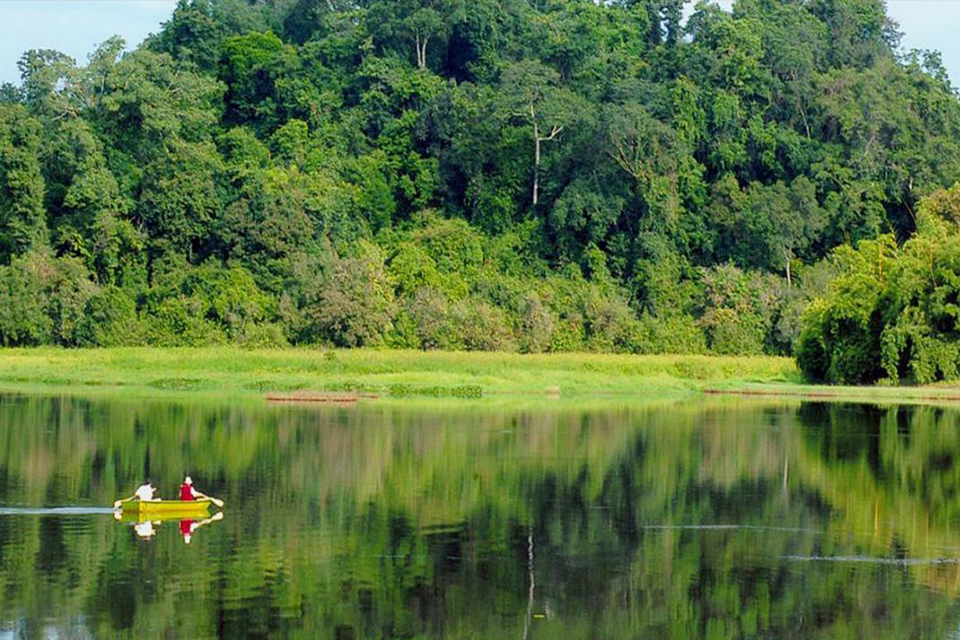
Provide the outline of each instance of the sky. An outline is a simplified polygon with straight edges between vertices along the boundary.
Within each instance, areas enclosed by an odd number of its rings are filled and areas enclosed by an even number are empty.
[[[96,45],[114,35],[121,35],[131,47],[137,45],[149,34],[158,30],[161,23],[169,17],[175,5],[176,0],[0,0],[0,82],[19,82],[19,73],[16,63],[25,51],[38,48],[55,49],[71,56],[83,63]],[[903,46],[907,49],[939,49],[954,85],[960,84],[960,37],[956,36],[960,21],[960,0],[888,0],[889,12],[904,33]],[[721,0],[721,4],[729,7],[731,0]]]

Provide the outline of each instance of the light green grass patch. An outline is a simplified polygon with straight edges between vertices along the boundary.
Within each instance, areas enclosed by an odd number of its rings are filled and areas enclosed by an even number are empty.
[[[117,386],[154,391],[255,394],[304,390],[325,391],[351,391],[399,396],[467,397],[536,396],[559,393],[561,397],[580,396],[670,394],[679,396],[713,385],[760,381],[795,382],[798,374],[791,359],[764,357],[645,356],[595,354],[523,355],[515,354],[361,350],[329,351],[301,349],[244,350],[226,347],[197,349],[126,348],[122,349],[68,350],[51,348],[0,350],[0,387],[35,386],[61,387]]]

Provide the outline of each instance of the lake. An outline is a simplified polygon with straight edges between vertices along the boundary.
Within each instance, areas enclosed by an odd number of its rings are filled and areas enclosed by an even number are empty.
[[[228,402],[2,395],[0,399],[0,638],[365,638],[486,639],[956,638],[960,619],[960,411],[942,408],[713,399],[674,403],[558,402],[530,408],[459,404],[362,404],[350,407],[267,406],[253,400]],[[200,490],[226,501],[221,520],[165,521],[156,525],[118,521],[105,508],[149,476],[168,499],[186,473]]]

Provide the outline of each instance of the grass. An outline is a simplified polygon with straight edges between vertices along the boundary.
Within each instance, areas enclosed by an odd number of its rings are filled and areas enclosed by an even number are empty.
[[[418,398],[424,401],[471,399],[502,401],[512,398],[604,399],[682,398],[699,392],[823,399],[844,399],[886,402],[960,401],[960,387],[822,387],[803,385],[793,360],[773,357],[651,356],[592,354],[519,355],[515,354],[361,350],[330,351],[301,349],[244,350],[220,347],[199,349],[142,348],[71,350],[51,348],[29,349],[0,349],[0,389],[14,391],[32,390],[83,393],[130,391],[140,396],[177,394],[258,398],[276,392],[358,392],[390,398]]]
[[[49,348],[0,350],[0,388],[15,389],[25,387],[68,388],[119,387],[134,388],[144,393],[201,392],[245,395],[304,390],[317,391],[356,391],[390,396],[477,397],[514,396],[582,396],[659,394],[682,395],[712,386],[761,382],[798,382],[798,374],[791,359],[764,357],[641,356],[593,354],[521,355],[514,354],[360,350],[328,351],[297,349],[269,350],[244,350],[223,347],[199,349],[157,349],[151,348],[68,350]]]

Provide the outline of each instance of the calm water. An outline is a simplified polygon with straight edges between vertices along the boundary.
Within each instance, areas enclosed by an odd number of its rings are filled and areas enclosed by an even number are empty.
[[[652,639],[793,638],[956,638],[960,619],[960,413],[945,409],[728,401],[577,410],[558,406],[536,411],[416,408],[378,405],[328,409],[148,401],[0,396],[0,638],[471,638]],[[184,473],[191,473],[200,489],[227,501],[224,517],[195,529],[188,546],[179,521],[159,524],[151,536],[101,510],[149,474],[169,498]]]

